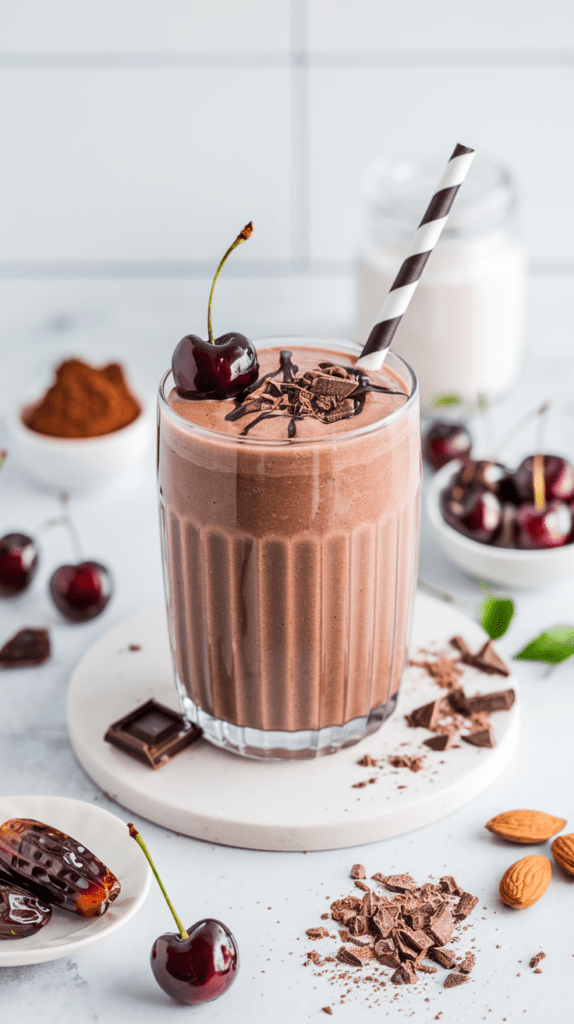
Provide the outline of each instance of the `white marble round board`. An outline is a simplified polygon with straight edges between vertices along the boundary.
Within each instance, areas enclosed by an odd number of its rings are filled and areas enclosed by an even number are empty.
[[[129,921],[139,909],[147,896],[151,879],[151,870],[141,851],[130,837],[126,825],[120,818],[106,810],[87,802],[60,797],[35,795],[0,796],[0,823],[16,818],[28,818],[53,826],[83,844],[115,874],[121,885],[121,893],[102,916],[85,917],[53,907],[50,921],[36,933],[27,937],[0,943],[0,967],[21,966],[46,962],[74,954],[77,950],[106,938]]]
[[[163,604],[140,611],[111,629],[88,650],[74,671],[68,694],[68,727],[73,748],[84,769],[114,801],[150,820],[172,830],[210,842],[253,849],[293,851],[345,848],[399,835],[439,819],[461,807],[490,785],[509,763],[518,741],[518,701],[511,710],[491,715],[496,746],[482,749],[465,743],[439,753],[422,744],[430,735],[426,729],[408,727],[404,714],[444,694],[421,667],[407,667],[401,688],[397,709],[375,734],[337,753],[312,760],[261,763],[226,752],[201,739],[155,771],[104,741],[107,727],[152,697],[174,709],[178,708]],[[422,650],[445,650],[452,635],[461,635],[476,652],[486,639],[481,627],[445,603],[419,593],[416,598],[410,657]],[[515,679],[485,674],[465,665],[461,682],[468,696],[516,686]],[[406,767],[393,767],[387,759],[394,755],[424,755],[423,768],[415,773]],[[363,767],[357,762],[367,754],[379,761],[378,767]]]

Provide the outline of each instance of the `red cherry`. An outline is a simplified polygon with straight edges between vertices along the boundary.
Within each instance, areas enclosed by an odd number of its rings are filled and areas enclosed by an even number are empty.
[[[258,364],[256,351],[252,343],[243,335],[236,332],[232,332],[219,337],[213,344],[194,335],[185,336],[177,345],[172,358],[172,369],[175,386],[180,396],[189,399],[223,399],[237,395],[258,378]]]
[[[534,504],[524,504],[519,507],[516,514],[517,542],[518,547],[528,549],[544,549],[562,546],[569,541],[573,525],[573,515],[569,506],[561,502],[555,501],[549,503],[542,509],[537,508]]]
[[[569,501],[574,498],[574,466],[564,458],[552,455],[544,455],[544,470],[545,492],[547,500]],[[533,481],[533,470],[534,456],[527,456],[519,466],[513,477],[516,489],[522,501],[532,502],[534,498]]]
[[[444,519],[457,531],[472,539],[482,543],[489,543],[493,541],[502,520],[502,507],[495,494],[488,490],[474,489],[460,501],[449,497],[448,491],[443,493],[441,503]]]
[[[432,468],[437,470],[453,459],[459,459],[466,460],[470,454],[472,443],[471,438],[464,424],[460,423],[450,423],[446,421],[435,421],[426,432],[423,443],[423,454],[425,459]]]
[[[0,539],[0,595],[6,597],[14,596],[25,590],[30,584],[36,572],[38,563],[38,553],[32,537],[19,533],[10,533]]]
[[[245,336],[237,332],[230,332],[214,340],[212,331],[211,308],[214,289],[221,269],[231,252],[250,237],[254,227],[251,222],[245,226],[224,255],[215,273],[208,302],[208,342],[193,334],[185,336],[177,345],[172,358],[172,371],[176,389],[181,397],[188,399],[213,399],[222,400],[233,397],[257,380],[259,367],[255,348]]]
[[[213,1000],[222,995],[235,979],[239,967],[238,948],[232,933],[219,921],[212,919],[203,919],[186,931],[171,902],[143,839],[133,824],[127,823],[130,836],[138,843],[148,862],[166,900],[180,933],[164,933],[154,943],[151,954],[151,968],[157,982],[164,991],[178,1001],[187,1005],[194,1005]]]
[[[84,561],[76,565],[62,565],[52,574],[49,585],[51,595],[57,607],[68,620],[76,622],[87,621],[99,615],[108,603],[112,593],[112,582],[109,572],[102,564],[91,561]]]
[[[194,1005],[213,1000],[222,995],[235,979],[239,966],[237,945],[231,932],[219,920],[205,919],[190,927],[186,940],[177,933],[165,933],[156,940],[152,948],[151,959],[152,972],[161,988],[174,999],[186,1005]]]

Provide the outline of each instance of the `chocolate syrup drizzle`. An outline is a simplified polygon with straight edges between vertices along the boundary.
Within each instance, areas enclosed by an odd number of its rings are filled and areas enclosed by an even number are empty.
[[[288,418],[287,436],[290,440],[296,436],[296,422],[309,415],[319,419],[327,424],[336,420],[355,417],[362,412],[367,392],[376,392],[408,397],[406,393],[373,384],[363,372],[351,366],[340,366],[331,362],[320,362],[314,376],[331,377],[334,387],[337,381],[345,389],[351,377],[358,382],[352,391],[341,396],[329,393],[332,400],[330,411],[325,409],[325,393],[321,392],[308,397],[312,390],[312,383],[304,375],[298,377],[298,367],[292,361],[292,351],[280,350],[280,366],[276,371],[266,374],[253,383],[235,398],[235,407],[224,419],[234,421],[254,412],[260,413],[245,426],[240,435],[245,436],[262,420],[272,418]],[[282,380],[250,401],[251,395],[265,385],[267,381],[273,381],[282,373]],[[294,412],[285,412],[275,406],[277,401],[286,397]],[[302,406],[299,396],[303,390],[307,401]],[[272,403],[272,408],[260,411],[264,405]],[[291,388],[284,385],[295,385]]]

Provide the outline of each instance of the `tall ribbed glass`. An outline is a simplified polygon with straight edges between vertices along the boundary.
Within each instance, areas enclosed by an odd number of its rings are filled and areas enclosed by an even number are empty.
[[[311,757],[335,751],[374,730],[393,712],[405,662],[418,557],[420,480],[420,428],[417,380],[408,366],[391,352],[387,366],[405,382],[410,398],[388,417],[361,427],[351,418],[348,431],[333,436],[273,440],[225,435],[190,422],[170,407],[171,373],[162,379],[159,396],[158,473],[162,551],[169,627],[176,682],[183,714],[202,728],[208,741],[243,755],[267,759]],[[359,347],[350,342],[285,337],[258,342],[258,347],[296,348],[307,344],[329,356],[360,355]]]

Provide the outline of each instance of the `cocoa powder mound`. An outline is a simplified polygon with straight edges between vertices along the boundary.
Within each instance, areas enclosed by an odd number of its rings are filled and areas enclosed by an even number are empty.
[[[117,363],[111,363],[99,369],[73,357],[57,366],[55,382],[37,404],[24,412],[22,419],[26,426],[38,433],[50,436],[69,439],[94,437],[111,433],[128,425],[141,413],[141,407],[129,390],[121,366]]]

